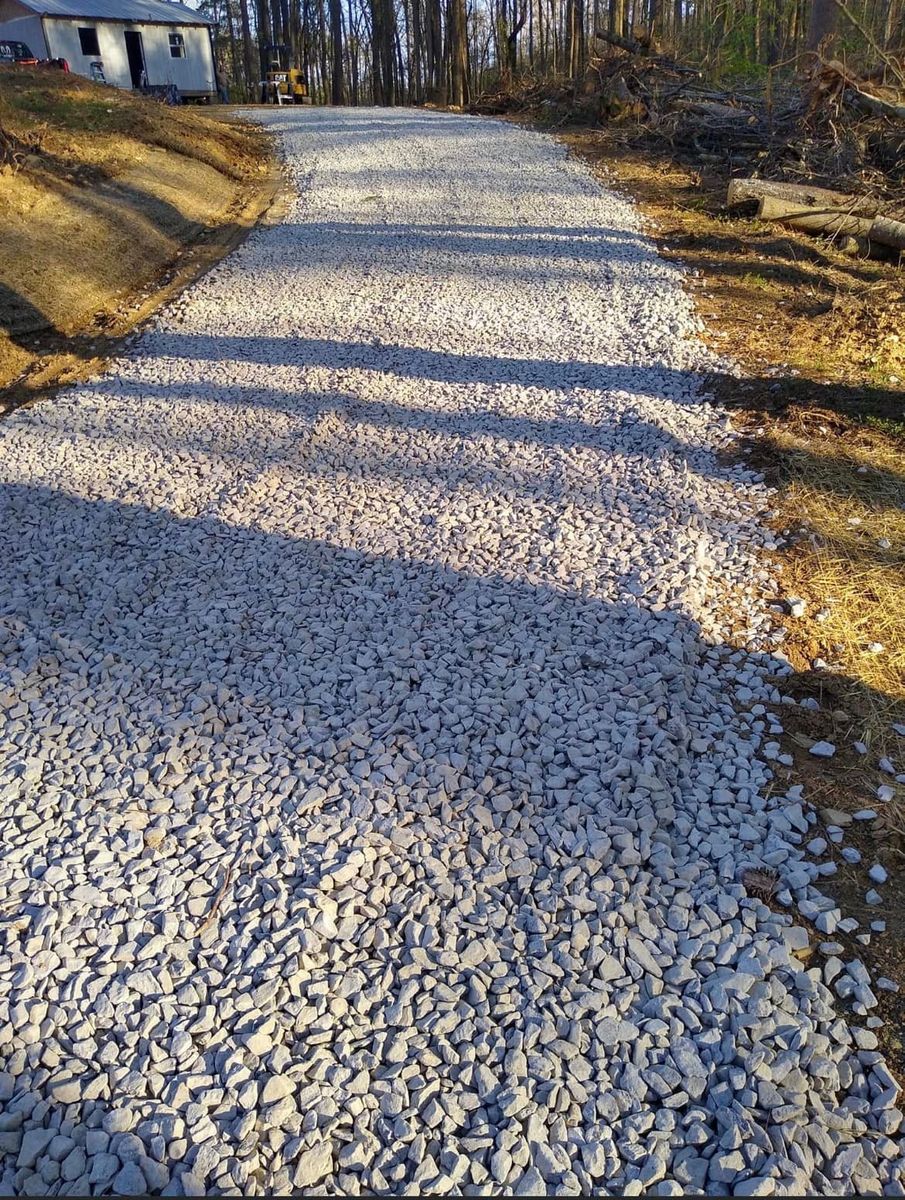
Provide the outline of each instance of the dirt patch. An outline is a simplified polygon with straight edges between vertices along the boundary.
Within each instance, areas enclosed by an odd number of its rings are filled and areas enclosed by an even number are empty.
[[[265,137],[219,110],[179,110],[61,73],[5,68],[0,93],[0,124],[14,148],[0,178],[0,412],[96,371],[129,330],[160,303],[219,258],[243,237],[272,199],[278,183]]]
[[[631,195],[650,219],[662,253],[691,270],[690,289],[706,327],[705,340],[745,368],[745,378],[716,374],[707,383],[749,438],[745,447],[752,463],[777,489],[775,526],[784,539],[779,559],[784,587],[776,609],[785,636],[779,645],[796,670],[781,690],[817,707],[784,707],[782,750],[793,757],[792,767],[776,767],[778,789],[803,782],[805,795],[819,810],[875,811],[876,818],[846,822],[843,840],[836,844],[821,825],[810,834],[828,843],[815,860],[836,865],[820,884],[860,926],[849,935],[813,932],[809,966],[820,960],[820,943],[841,942],[844,959],[862,958],[876,978],[885,976],[905,988],[905,743],[892,725],[905,725],[905,270],[895,262],[851,257],[834,245],[724,209],[728,172],[632,145],[615,129],[560,129],[561,140],[602,174],[607,183]],[[901,1043],[905,995],[878,991],[883,1049],[904,1076],[905,1052]],[[812,757],[808,747],[823,739],[838,747],[830,760]],[[890,879],[878,888],[867,875],[874,863],[885,867]],[[789,597],[805,601],[804,616],[793,617],[785,611]],[[845,860],[842,847],[861,853],[857,864]],[[883,896],[879,906],[864,898],[873,887]],[[886,920],[886,932],[871,931],[871,922]],[[892,800],[878,798],[880,787],[892,788]]]

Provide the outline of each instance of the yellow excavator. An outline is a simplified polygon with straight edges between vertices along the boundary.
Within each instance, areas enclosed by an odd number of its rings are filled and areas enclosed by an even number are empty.
[[[298,67],[290,65],[291,61],[290,48],[284,44],[275,44],[264,47],[269,65],[264,83],[264,101],[280,105],[289,103],[300,104],[309,102],[308,92],[303,73]]]

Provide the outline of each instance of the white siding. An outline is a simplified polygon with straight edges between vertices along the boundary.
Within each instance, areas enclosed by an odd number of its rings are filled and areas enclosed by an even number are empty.
[[[183,92],[216,92],[209,30],[205,27],[148,25],[140,27],[143,37],[146,66],[149,84],[174,84]],[[177,33],[183,35],[186,57],[174,59],[170,54],[169,33]]]
[[[152,85],[174,84],[182,93],[215,93],[214,67],[209,33],[206,27],[109,22],[98,19],[74,19],[46,17],[44,25],[50,56],[67,58],[72,71],[90,77],[90,62],[100,59],[107,82],[123,88],[132,88],[132,83],[124,35],[125,30],[134,30],[141,34],[148,83]],[[79,27],[96,29],[100,55],[82,55],[78,32]],[[169,33],[181,33],[185,46],[185,58],[173,58],[170,53]]]
[[[34,55],[39,58],[49,57],[45,43],[40,16],[28,16],[20,17],[10,20],[2,20],[3,10],[0,6],[0,40],[8,39],[25,42]]]

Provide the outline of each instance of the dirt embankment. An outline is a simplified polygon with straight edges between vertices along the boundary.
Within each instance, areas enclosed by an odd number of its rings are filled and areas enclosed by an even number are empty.
[[[250,229],[274,194],[275,178],[264,137],[217,109],[173,108],[74,76],[47,70],[0,68],[0,156],[6,160],[0,170],[0,413],[48,389],[96,371],[119,338],[170,294],[224,253]]]

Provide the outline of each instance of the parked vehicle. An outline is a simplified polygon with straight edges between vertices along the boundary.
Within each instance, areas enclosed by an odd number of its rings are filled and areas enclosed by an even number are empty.
[[[16,40],[0,40],[0,65],[33,66],[44,66],[62,70],[66,72],[70,70],[68,61],[64,58],[38,59],[32,52],[26,43]]]
[[[21,41],[4,40],[0,42],[0,63],[5,65],[12,64],[30,66],[38,65],[39,60],[32,53],[27,44]]]

